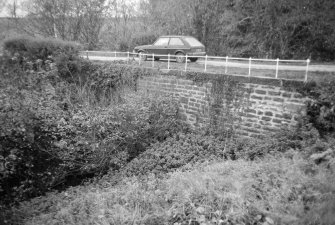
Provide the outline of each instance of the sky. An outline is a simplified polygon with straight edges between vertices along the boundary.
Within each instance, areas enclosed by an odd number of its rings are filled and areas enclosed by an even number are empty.
[[[6,17],[10,16],[10,11],[9,13],[8,5],[13,5],[14,3],[14,1],[16,1],[18,6],[17,12],[17,16],[24,16],[25,14],[25,12],[21,9],[20,8],[21,3],[26,0],[0,0],[0,17]]]
[[[22,7],[20,7],[23,2],[26,2],[30,0],[28,0],[0,0],[0,17],[7,17],[11,16],[10,13],[9,8],[8,10],[8,5],[13,5],[15,1],[17,1],[16,2],[18,6],[17,11],[17,15],[18,17],[26,15],[26,11],[23,10]],[[139,2],[139,0],[118,0],[118,1],[127,3],[132,4],[138,4]],[[106,2],[108,2],[107,0]]]

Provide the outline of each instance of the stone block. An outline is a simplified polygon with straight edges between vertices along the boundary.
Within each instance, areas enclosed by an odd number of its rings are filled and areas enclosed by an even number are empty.
[[[266,93],[266,91],[257,89],[254,91],[257,95],[258,94],[265,95]]]
[[[291,93],[283,92],[282,95],[282,97],[289,98],[291,98],[292,94]]]
[[[243,112],[248,113],[256,114],[256,110],[252,109],[247,109]]]
[[[250,118],[259,118],[257,116],[253,114],[247,113],[245,116],[245,117]]]
[[[263,97],[255,95],[251,95],[250,98],[253,99],[259,100],[263,100]]]
[[[273,115],[273,113],[269,111],[265,112],[265,115],[268,116],[272,117]]]
[[[268,94],[272,96],[280,96],[281,92],[273,91],[268,91]]]
[[[263,116],[261,119],[264,121],[271,121],[271,118],[269,117]]]
[[[276,102],[284,102],[284,99],[280,98],[273,98],[272,100]]]
[[[282,120],[277,119],[273,118],[275,119],[272,119],[273,124],[274,123],[281,124],[282,122]]]

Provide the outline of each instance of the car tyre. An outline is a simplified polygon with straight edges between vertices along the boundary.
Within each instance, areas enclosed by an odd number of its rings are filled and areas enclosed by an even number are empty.
[[[179,53],[176,53],[176,62],[179,63],[184,63],[186,59],[185,56],[185,54],[181,52],[177,52]]]
[[[191,63],[192,62],[195,62],[199,59],[197,58],[190,58]]]

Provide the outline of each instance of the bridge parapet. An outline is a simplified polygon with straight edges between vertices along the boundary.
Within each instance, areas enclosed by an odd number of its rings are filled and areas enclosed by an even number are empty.
[[[200,128],[209,124],[216,126],[222,125],[229,129],[234,129],[238,135],[253,137],[257,137],[268,133],[277,131],[281,126],[295,126],[300,115],[305,113],[307,99],[297,92],[290,90],[286,87],[285,81],[274,81],[265,82],[264,79],[260,80],[241,79],[239,80],[224,79],[219,85],[211,82],[198,83],[184,77],[160,75],[155,76],[147,76],[139,79],[138,88],[143,91],[164,93],[173,95],[179,101],[181,117],[194,128]],[[227,78],[230,76],[223,75]]]

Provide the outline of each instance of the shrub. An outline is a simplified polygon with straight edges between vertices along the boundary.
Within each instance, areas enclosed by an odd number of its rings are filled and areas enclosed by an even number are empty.
[[[69,175],[84,174],[104,174],[105,171],[119,169],[127,164],[131,159],[136,157],[152,144],[158,141],[162,141],[187,127],[179,120],[178,105],[169,97],[145,96],[138,93],[125,96],[124,102],[116,103],[113,107],[96,109],[81,109],[57,123],[57,136],[58,140],[55,144],[60,147],[58,156],[64,161],[64,165]]]
[[[291,150],[302,152],[307,156],[308,156],[318,151],[322,151],[322,150],[317,150],[322,142],[324,146],[323,150],[325,150],[327,149],[325,142],[321,140],[319,133],[313,126],[312,124],[309,124],[305,121],[300,121],[295,128],[289,127],[282,127],[278,132],[267,135],[265,137],[261,137],[257,139],[245,138],[238,138],[230,144],[227,150],[231,156],[232,159],[239,159],[241,158],[249,160],[253,160],[258,158],[262,158],[268,154],[275,155],[279,153],[284,153]]]
[[[214,136],[191,133],[178,133],[163,142],[159,142],[153,145],[147,150],[129,163],[126,167],[122,169],[121,173],[127,176],[141,175],[149,173],[166,173],[175,170],[188,164],[198,163],[209,160],[227,158],[228,156],[225,151],[225,142],[219,138],[214,137]]]
[[[331,133],[335,131],[335,80],[330,80],[332,81],[324,82],[318,85],[310,92],[314,98],[313,100],[308,103],[307,108],[307,115],[309,119],[310,123],[312,123],[322,134],[326,134]]]
[[[17,37],[8,39],[4,41],[4,50],[8,52],[12,56],[18,54],[22,57],[26,57],[31,60],[39,59],[45,61],[50,57],[54,57],[62,53],[69,55],[77,55],[78,51],[80,47],[79,45],[73,42],[68,42],[56,39],[52,39],[34,38],[26,36]]]
[[[0,191],[2,196],[0,204],[7,204],[42,194],[47,191],[62,173],[60,165],[61,162],[55,154],[57,151],[53,143],[55,139],[53,133],[48,130],[49,122],[53,118],[57,118],[62,116],[63,112],[54,99],[53,87],[49,83],[49,78],[47,73],[28,73],[22,70],[18,65],[14,63],[6,66],[13,67],[10,71],[5,70],[1,75],[0,88],[0,176]]]
[[[23,203],[14,212],[17,220],[26,224],[80,224],[92,221],[102,224],[201,224],[288,224],[297,225],[304,224],[308,225],[321,224],[329,225],[334,223],[333,210],[334,202],[333,193],[335,189],[333,174],[309,163],[296,154],[292,159],[283,157],[269,158],[252,162],[240,160],[219,162],[208,165],[204,165],[186,172],[177,171],[169,174],[168,178],[160,179],[152,175],[140,178],[133,177],[124,180],[118,186],[97,186],[93,184],[71,188],[61,193],[51,193],[44,197]]]
[[[42,70],[36,71],[25,68],[29,61],[20,62],[16,59],[0,58],[1,62],[0,99],[0,141],[0,165],[1,171],[0,184],[3,203],[8,204],[43,194],[46,190],[70,184],[77,184],[81,179],[94,175],[101,174],[110,169],[118,169],[142,152],[154,142],[161,141],[185,128],[179,119],[178,106],[170,97],[151,96],[139,93],[127,95],[121,91],[124,86],[132,87],[136,82],[136,77],[141,75],[143,70],[117,65],[94,65],[87,62],[81,64],[92,70],[92,74],[80,76],[76,82],[67,82],[54,68],[49,71]],[[109,90],[119,97],[116,101],[110,101],[105,105],[91,104],[74,92],[81,88],[81,78],[95,90],[86,94],[93,94],[92,99],[99,99],[107,95],[98,91]],[[69,179],[76,182],[68,183]]]

